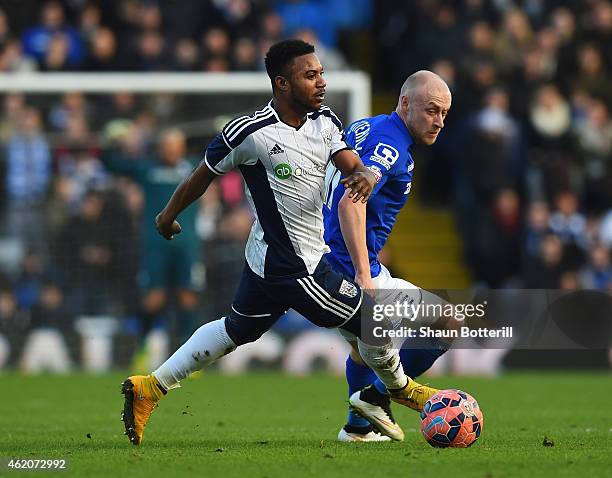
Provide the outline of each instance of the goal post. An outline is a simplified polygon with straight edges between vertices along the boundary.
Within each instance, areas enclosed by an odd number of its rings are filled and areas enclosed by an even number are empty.
[[[19,92],[27,94],[58,94],[75,91],[86,93],[108,93],[128,91],[135,93],[159,93],[164,92],[198,94],[258,94],[270,96],[270,80],[264,72],[229,72],[227,73],[38,73],[0,75],[0,94]],[[370,78],[366,73],[358,71],[325,73],[328,95],[332,104],[337,96],[346,96],[346,111],[341,119],[346,124],[370,114],[371,96]]]

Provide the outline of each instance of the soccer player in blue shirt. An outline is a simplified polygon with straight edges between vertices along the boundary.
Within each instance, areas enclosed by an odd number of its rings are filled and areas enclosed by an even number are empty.
[[[383,289],[401,289],[406,299],[415,302],[444,303],[440,298],[402,279],[392,277],[387,269],[379,261],[378,256],[395,224],[397,215],[406,202],[410,193],[414,162],[410,149],[415,144],[432,145],[443,127],[445,118],[451,105],[451,93],[445,82],[437,74],[422,70],[408,77],[402,87],[396,110],[391,115],[381,115],[356,121],[348,128],[347,141],[359,154],[365,166],[376,175],[377,183],[367,204],[352,203],[339,182],[342,174],[331,166],[327,176],[328,188],[325,211],[325,240],[332,250],[326,257],[334,268],[355,279],[364,290]],[[356,353],[354,338],[342,333],[354,348],[347,360],[346,373],[351,401],[348,422],[341,430],[338,437],[339,441],[384,441],[390,438],[403,440],[403,432],[392,416],[388,395],[384,387]],[[446,349],[448,344],[429,349],[410,349],[408,341],[401,347],[400,356],[405,373],[411,377],[421,375]],[[418,324],[447,328],[456,326],[456,320],[435,317],[434,322]],[[374,427],[360,415],[367,416]]]

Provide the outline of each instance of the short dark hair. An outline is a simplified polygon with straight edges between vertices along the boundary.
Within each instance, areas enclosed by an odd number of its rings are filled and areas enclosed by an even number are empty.
[[[292,62],[294,58],[315,52],[314,46],[301,40],[284,40],[271,46],[266,55],[265,60],[265,65],[267,73],[271,80],[273,89],[275,76],[281,76],[285,75],[287,66]]]

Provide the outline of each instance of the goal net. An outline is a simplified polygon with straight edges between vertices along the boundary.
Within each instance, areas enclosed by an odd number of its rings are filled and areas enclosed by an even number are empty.
[[[0,76],[1,103],[0,136],[3,146],[1,167],[0,264],[0,367],[20,366],[25,370],[65,370],[72,366],[98,370],[128,366],[147,335],[149,348],[158,350],[157,361],[176,345],[191,328],[226,314],[244,262],[243,247],[252,219],[245,205],[241,178],[235,173],[222,177],[184,219],[194,223],[181,246],[197,252],[186,258],[156,251],[145,238],[155,230],[148,210],[168,200],[174,178],[170,169],[149,169],[164,153],[160,137],[171,128],[184,134],[189,168],[200,160],[207,144],[231,118],[257,110],[270,100],[270,82],[265,73],[106,74],[37,74]],[[328,73],[326,102],[346,124],[370,113],[370,84],[368,76],[360,72]],[[275,356],[280,363],[284,346],[308,326],[290,318],[277,332],[283,344]],[[184,284],[197,291],[197,305],[192,313],[183,313],[190,300],[180,295]],[[160,288],[163,294],[151,296],[142,292]],[[167,283],[162,283],[159,274],[167,276]]]

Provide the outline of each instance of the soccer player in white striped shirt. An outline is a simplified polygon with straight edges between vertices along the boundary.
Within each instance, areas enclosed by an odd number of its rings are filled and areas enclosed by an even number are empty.
[[[266,68],[272,82],[273,98],[269,104],[251,115],[238,118],[228,123],[207,148],[204,160],[178,188],[155,222],[159,233],[168,240],[181,231],[176,219],[180,212],[202,195],[215,177],[235,168],[239,169],[245,181],[247,194],[255,219],[245,250],[246,262],[242,278],[227,316],[203,325],[169,359],[150,375],[129,377],[123,384],[124,404],[123,419],[127,436],[135,446],[141,443],[145,426],[158,401],[171,389],[179,387],[179,381],[242,344],[257,340],[288,308],[293,308],[317,325],[330,328],[342,328],[358,336],[359,353],[390,391],[392,398],[411,407],[424,388],[404,375],[398,353],[387,339],[374,343],[363,340],[362,304],[371,301],[353,281],[332,269],[322,255],[329,251],[324,242],[322,210],[326,166],[331,159],[344,176],[343,183],[350,190],[353,201],[367,201],[376,179],[346,142],[340,121],[331,110],[323,105],[326,83],[323,77],[323,69],[311,45],[297,39],[274,44],[266,55]]]

